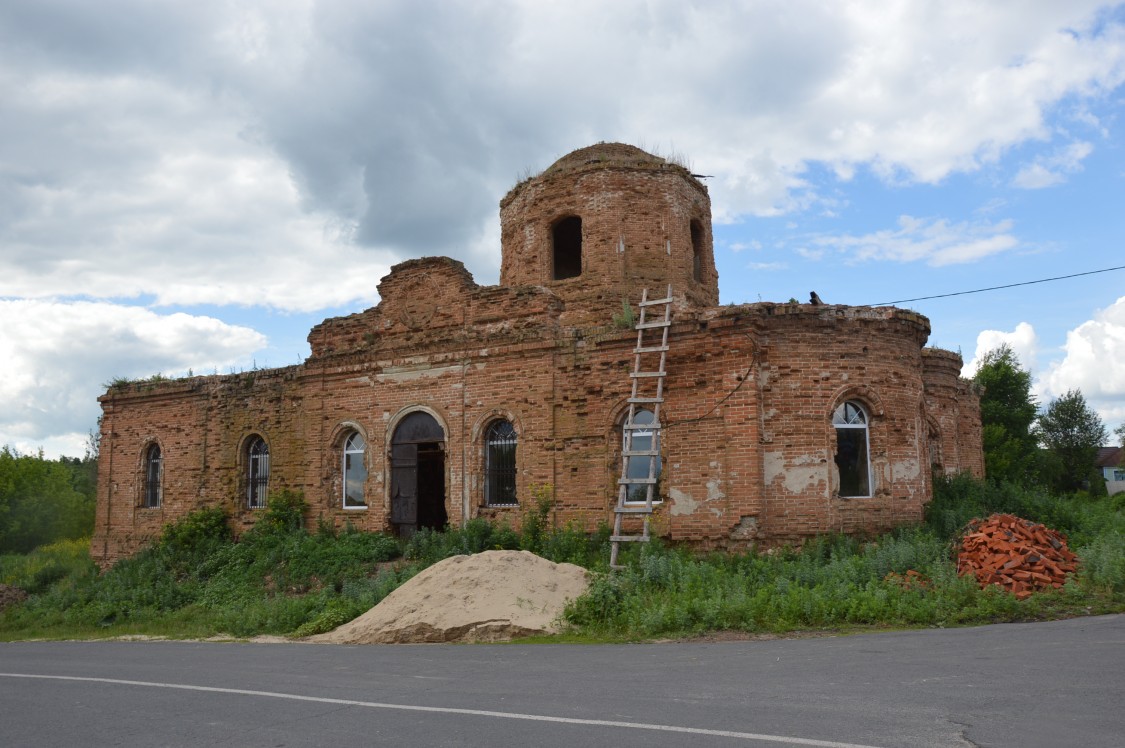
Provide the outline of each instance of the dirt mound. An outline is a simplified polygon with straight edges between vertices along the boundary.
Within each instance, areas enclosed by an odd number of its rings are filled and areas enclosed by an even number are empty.
[[[1060,588],[1065,583],[1066,575],[1076,570],[1077,558],[1067,547],[1065,536],[1042,525],[1012,515],[996,514],[984,520],[976,519],[970,522],[962,539],[958,556],[958,574],[973,574],[983,588],[990,584],[1000,585],[1021,599],[1029,597],[1033,592],[1049,588]]]
[[[551,632],[567,601],[582,595],[588,584],[586,570],[572,564],[556,564],[526,551],[488,551],[478,554],[448,558],[421,572],[360,617],[328,633],[311,637],[309,641],[352,644],[441,642],[464,641],[485,642],[504,641],[518,637]]]

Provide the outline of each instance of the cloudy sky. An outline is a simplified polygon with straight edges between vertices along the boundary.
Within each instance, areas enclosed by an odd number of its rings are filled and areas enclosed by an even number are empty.
[[[0,445],[78,456],[99,412],[96,398],[112,378],[221,372],[298,363],[309,353],[305,337],[317,321],[377,304],[376,284],[394,262],[441,253],[463,260],[481,284],[496,283],[499,269],[498,201],[521,175],[540,170],[571,150],[600,141],[622,141],[684,159],[707,180],[714,204],[716,248],[723,302],[805,299],[813,289],[829,303],[899,302],[932,318],[932,344],[961,351],[968,365],[982,351],[1008,341],[1034,373],[1042,402],[1078,386],[1111,427],[1125,419],[1125,269],[980,294],[903,301],[1125,265],[1125,6],[1075,0],[838,2],[545,1],[187,0],[8,0],[0,5]]]

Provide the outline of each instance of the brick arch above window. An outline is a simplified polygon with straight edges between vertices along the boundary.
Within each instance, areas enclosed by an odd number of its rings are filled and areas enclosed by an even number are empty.
[[[837,409],[843,403],[850,400],[860,402],[865,408],[869,416],[879,418],[885,416],[885,410],[882,399],[874,389],[867,385],[861,384],[845,385],[835,391],[830,399],[826,414],[829,422]]]
[[[387,423],[385,435],[385,443],[389,445],[393,440],[395,432],[400,424],[412,414],[420,412],[430,415],[435,420],[442,431],[445,440],[448,441],[451,431],[447,420],[443,414],[431,407],[424,405],[410,405],[401,409],[391,417]]]
[[[515,411],[502,406],[489,409],[476,418],[470,431],[470,438],[472,443],[479,443],[486,429],[494,421],[500,419],[510,421],[518,436],[523,436],[522,417]]]
[[[370,443],[369,436],[366,428],[357,421],[351,420],[345,420],[338,423],[333,429],[329,438],[329,445],[334,449],[342,448],[345,441],[350,434],[357,431],[369,445]]]

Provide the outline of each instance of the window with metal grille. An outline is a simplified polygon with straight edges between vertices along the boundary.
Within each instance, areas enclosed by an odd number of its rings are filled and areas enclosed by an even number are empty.
[[[367,477],[367,469],[365,463],[365,452],[366,446],[364,438],[357,432],[352,432],[347,438],[344,445],[342,460],[343,492],[343,507],[347,509],[352,508],[357,509],[366,508],[365,491],[365,485]]]
[[[162,487],[163,465],[161,447],[157,444],[151,444],[145,452],[144,465],[144,473],[142,506],[146,508],[160,508],[162,500]]]
[[[503,505],[513,505],[518,503],[516,488],[516,461],[517,435],[512,424],[506,420],[498,420],[491,423],[485,433],[485,503],[490,506]]]
[[[268,446],[262,437],[256,436],[249,442],[247,452],[247,496],[248,508],[253,509],[264,508],[267,502],[270,467],[269,451]]]
[[[837,446],[835,460],[839,473],[839,493],[840,497],[859,498],[871,496],[871,482],[869,452],[869,435],[867,414],[861,404],[854,401],[847,401],[840,405],[833,414],[833,423],[836,433]]]
[[[626,473],[627,478],[646,478],[653,477],[659,481],[662,465],[659,455],[623,455],[622,459],[628,461]],[[638,428],[632,430],[631,447],[623,429],[623,452],[660,452],[659,438],[652,429]],[[637,409],[634,414],[633,421],[634,426],[648,426],[655,422],[654,412],[647,409]],[[629,486],[626,501],[644,503],[647,493],[645,485],[634,484]],[[653,502],[660,503],[659,482],[653,486]]]

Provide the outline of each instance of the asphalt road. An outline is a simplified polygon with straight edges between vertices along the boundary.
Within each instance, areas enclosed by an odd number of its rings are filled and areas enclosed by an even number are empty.
[[[33,642],[0,644],[0,746],[561,746],[879,746],[1125,747],[1125,615],[1041,623],[769,641],[611,645],[341,646],[335,645],[177,642]]]

